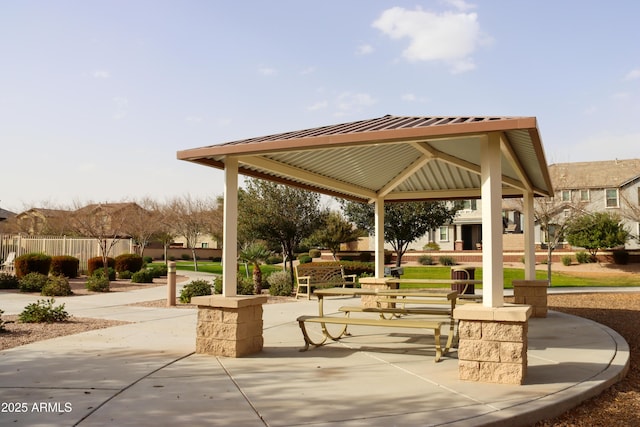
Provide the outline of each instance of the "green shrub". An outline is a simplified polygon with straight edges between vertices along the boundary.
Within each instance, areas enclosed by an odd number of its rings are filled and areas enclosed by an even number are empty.
[[[163,276],[167,276],[168,272],[168,267],[164,264],[155,264],[149,268],[154,278],[159,278]]]
[[[290,272],[283,270],[281,271],[274,272],[267,277],[267,281],[269,285],[269,291],[270,295],[275,296],[291,296],[293,293],[293,287],[291,281]]]
[[[64,303],[56,307],[53,307],[54,299],[38,300],[36,303],[32,303],[26,306],[24,310],[19,314],[18,319],[20,322],[27,323],[42,323],[63,322],[68,320],[69,314],[64,309]]]
[[[100,255],[99,257],[93,257],[88,259],[88,263],[87,274],[88,276],[92,276],[96,270],[103,269],[103,259]],[[108,256],[107,261],[107,266],[115,270],[115,259]]]
[[[132,273],[129,271],[122,271],[117,274],[118,279],[124,280],[128,280],[131,279],[133,273]]]
[[[19,281],[19,288],[21,292],[41,292],[44,286],[48,280],[48,276],[37,272],[31,272],[22,277]]]
[[[53,256],[51,260],[51,264],[50,273],[53,275],[61,275],[65,276],[69,278],[74,278],[78,277],[80,259],[72,256],[64,256]]]
[[[321,257],[321,251],[318,249],[310,249],[309,252],[309,256],[313,258],[317,258]]]
[[[254,293],[254,289],[253,280],[252,278],[242,277],[238,277],[237,290],[237,294],[240,295],[253,295]]]
[[[238,276],[237,281],[236,293],[239,295],[252,295],[254,290],[252,278],[249,278]],[[222,278],[217,276],[214,282],[214,294],[222,294]]]
[[[456,264],[452,256],[440,256],[439,259],[439,263],[444,266],[452,266]]]
[[[134,273],[139,271],[142,269],[143,261],[142,257],[136,254],[120,254],[115,259],[115,267],[116,272],[126,271],[130,271]]]
[[[305,264],[310,263],[313,261],[311,257],[308,255],[302,255],[298,257],[298,259],[301,264]]]
[[[42,253],[29,253],[17,257],[14,262],[16,276],[20,279],[30,273],[35,272],[45,275],[48,275],[51,265],[51,257]]]
[[[0,309],[0,333],[4,332],[5,330],[5,322],[6,321],[2,320],[2,315],[4,312],[4,311]]]
[[[111,282],[116,280],[116,273],[114,268],[110,267],[109,267],[107,271],[108,271],[108,278]],[[91,276],[104,277],[105,273],[103,267],[99,269],[95,270]]]
[[[623,250],[616,250],[612,252],[613,259],[615,264],[620,265],[624,265],[628,264],[629,260],[629,254],[627,251]]]
[[[562,264],[565,266],[570,266],[572,262],[572,257],[567,255],[568,256],[563,256],[561,260],[562,260]]]
[[[0,289],[18,289],[19,287],[19,279],[15,276],[10,274],[4,273],[0,273]]]
[[[281,258],[283,257],[274,255],[267,258],[266,263],[267,264],[272,265],[280,263],[284,260]]]
[[[427,250],[438,251],[440,250],[440,245],[435,242],[429,242],[423,246],[423,250]]]
[[[578,251],[580,252],[576,252],[576,259],[578,263],[582,264],[586,263],[589,263],[591,258],[589,254],[587,252],[583,251]]]
[[[100,275],[95,275],[87,278],[86,287],[87,290],[95,292],[109,292],[110,288],[110,283],[109,279],[104,277]]]
[[[188,254],[184,253],[182,254],[181,255],[181,259],[187,261],[191,260],[191,256]]]
[[[142,270],[136,272],[132,274],[131,278],[131,282],[134,283],[152,283],[154,277],[152,272],[148,270]]]
[[[69,280],[65,276],[59,275],[54,275],[49,277],[46,283],[42,288],[41,295],[46,296],[68,296],[73,294],[72,290],[69,284]]]
[[[150,256],[144,256],[143,259],[144,263],[149,264],[151,264],[153,262],[153,258]]]
[[[428,255],[423,255],[419,257],[418,262],[422,265],[432,265],[434,264],[434,260],[432,256]]]
[[[200,279],[198,280],[194,280],[189,283],[182,288],[179,298],[181,303],[190,303],[192,298],[196,296],[203,296],[212,294],[212,283],[205,280]]]

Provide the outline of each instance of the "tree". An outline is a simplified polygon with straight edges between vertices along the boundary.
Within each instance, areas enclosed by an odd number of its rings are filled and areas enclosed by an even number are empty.
[[[573,246],[581,247],[587,249],[593,259],[596,259],[597,251],[600,249],[615,248],[626,243],[629,237],[629,233],[620,222],[620,217],[614,214],[607,212],[596,212],[579,216],[570,221],[567,227],[567,241]]]
[[[136,244],[135,249],[139,256],[143,256],[145,248],[151,240],[161,229],[161,223],[159,220],[160,214],[160,210],[156,202],[148,198],[143,198],[137,202],[140,209],[133,210],[130,215],[126,218],[124,226],[124,231],[129,234]]]
[[[215,209],[215,204],[212,200],[195,199],[188,195],[181,197],[177,197],[168,202],[164,207],[163,212],[164,221],[168,225],[175,235],[184,237],[188,248],[191,250],[194,263],[194,272],[198,269],[196,252],[195,249],[201,236],[205,234],[209,228],[209,223]]]
[[[533,214],[535,223],[539,225],[541,233],[541,239],[547,247],[547,279],[550,287],[552,278],[552,260],[553,252],[561,243],[565,241],[568,224],[576,217],[583,214],[586,201],[579,200],[579,192],[571,192],[567,195],[561,193],[559,197],[538,197],[534,198],[533,207]],[[512,199],[504,203],[516,204],[516,209],[523,213],[524,208],[523,199],[519,199]]]
[[[359,237],[366,236],[366,231],[355,228],[353,224],[347,220],[338,212],[330,212],[327,217],[325,226],[316,230],[308,239],[310,244],[324,247],[330,250],[334,259],[337,259],[336,255],[339,250],[342,243],[357,241]]]
[[[69,224],[74,233],[80,236],[92,237],[98,241],[102,257],[105,276],[108,280],[108,259],[110,251],[120,239],[126,236],[125,227],[126,221],[129,216],[134,215],[135,210],[142,209],[136,203],[94,203],[78,208],[69,214]]]
[[[294,281],[293,265],[294,251],[303,239],[308,237],[319,227],[323,226],[326,210],[321,207],[319,194],[268,181],[256,179],[246,179],[246,188],[239,191],[238,225],[239,241],[264,240],[267,244],[272,243],[279,245],[288,260],[292,285]]]
[[[239,253],[239,258],[253,265],[253,274],[254,294],[260,295],[262,291],[262,273],[260,269],[260,262],[266,260],[271,254],[271,252],[263,242],[252,242],[248,244],[245,244]]]
[[[407,250],[410,243],[421,237],[426,233],[452,221],[461,206],[457,202],[452,205],[442,201],[420,201],[416,202],[392,203],[385,204],[384,239],[389,243],[397,253],[396,266],[400,266],[402,257]],[[343,200],[339,202],[347,218],[356,224],[359,228],[367,230],[370,234],[374,234],[374,209],[373,205]]]

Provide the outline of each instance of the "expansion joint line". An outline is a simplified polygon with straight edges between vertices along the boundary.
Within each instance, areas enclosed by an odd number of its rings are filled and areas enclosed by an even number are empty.
[[[258,409],[254,405],[249,398],[245,393],[237,382],[233,377],[229,371],[222,362],[222,361],[218,356],[216,358],[220,366],[224,371],[228,377],[236,387],[241,394],[245,400],[255,413],[265,426],[269,427],[269,425],[260,413]]]
[[[118,396],[143,380],[149,377],[159,371],[171,365],[195,354],[195,352],[191,352],[181,357],[171,361],[163,365],[139,378],[125,387],[121,389],[97,406],[78,421],[77,423],[73,424],[73,427],[77,426],[97,411],[106,404]]]

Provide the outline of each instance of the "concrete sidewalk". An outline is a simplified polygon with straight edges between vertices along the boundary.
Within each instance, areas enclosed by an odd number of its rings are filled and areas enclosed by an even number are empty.
[[[525,385],[515,386],[458,381],[456,352],[434,364],[432,338],[423,339],[414,331],[351,327],[353,336],[306,352],[298,352],[304,342],[295,317],[318,312],[316,300],[264,305],[264,351],[254,356],[235,359],[194,354],[196,317],[195,309],[149,308],[125,305],[133,302],[166,298],[165,287],[137,291],[68,298],[65,308],[75,316],[129,320],[135,323],[39,342],[0,352],[0,425],[37,426],[169,425],[272,426],[430,426],[524,425],[559,414],[617,381],[628,365],[629,350],[625,341],[615,332],[591,321],[551,311],[547,319],[531,319],[529,329],[528,373]],[[325,312],[329,313],[353,299],[325,299]],[[16,311],[5,307],[22,304],[18,297],[7,299],[4,293],[0,305],[8,314]]]

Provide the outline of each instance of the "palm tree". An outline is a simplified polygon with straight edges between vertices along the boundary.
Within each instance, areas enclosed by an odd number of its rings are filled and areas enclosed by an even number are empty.
[[[264,243],[260,242],[252,242],[243,246],[243,247],[239,253],[239,258],[246,262],[253,264],[253,273],[254,293],[259,295],[262,291],[262,274],[260,268],[260,262],[265,260],[272,254]]]

